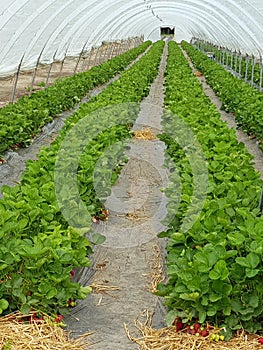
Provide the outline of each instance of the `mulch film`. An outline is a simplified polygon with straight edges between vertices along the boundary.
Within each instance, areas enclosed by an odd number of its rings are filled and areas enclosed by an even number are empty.
[[[65,331],[61,326],[54,324],[50,317],[46,316],[43,320],[32,320],[29,322],[23,321],[30,319],[31,315],[23,315],[20,313],[15,313],[0,318],[0,349],[3,350],[74,350],[83,350],[87,349],[87,346],[92,345],[88,342],[88,338],[92,333],[87,333],[76,339],[71,339],[70,332]]]

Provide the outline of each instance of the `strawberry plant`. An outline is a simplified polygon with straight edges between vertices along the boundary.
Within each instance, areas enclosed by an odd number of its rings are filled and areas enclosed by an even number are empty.
[[[206,43],[202,49],[206,52],[213,52],[215,56],[218,60],[219,61],[221,56],[222,64],[224,65],[228,65],[228,67],[231,67],[231,55],[229,55],[227,60],[226,51],[225,53],[224,49],[219,50],[216,46],[212,45],[213,44]],[[246,57],[242,54],[241,61],[241,66],[239,69],[240,61],[240,57],[238,54],[238,58],[234,57],[232,64],[232,67],[235,72],[238,73],[240,72],[241,77],[244,79],[246,75]],[[259,62],[255,62],[254,67],[254,80],[253,78],[254,83],[258,85],[259,87],[260,81],[260,64]],[[249,60],[247,70],[247,81],[250,82],[252,77],[252,64],[251,57],[249,57]],[[200,46],[200,42],[198,40],[195,44],[196,47]],[[185,41],[184,44],[185,46]]]
[[[55,82],[55,84],[44,90],[35,93],[29,96],[25,96],[19,99],[16,104],[11,104],[0,109],[0,122],[1,126],[0,137],[0,156],[14,145],[19,144],[25,146],[31,143],[35,135],[40,132],[44,125],[51,121],[60,113],[71,108],[93,88],[106,82],[117,74],[123,71],[125,67],[135,59],[139,54],[143,53],[150,44],[149,40],[138,47],[131,50],[104,63],[99,66],[92,67],[89,71],[82,73],[75,74],[75,75]]]
[[[235,77],[221,66],[215,62],[211,61],[203,54],[184,41],[181,46],[185,49],[195,65],[197,69],[203,72],[209,85],[211,86],[222,102],[222,108],[228,112],[233,113],[238,124],[247,134],[254,138],[258,139],[260,148],[263,147],[261,142],[263,138],[263,126],[262,122],[263,116],[263,96],[261,92]]]
[[[262,296],[263,256],[262,234],[263,222],[258,206],[262,185],[259,174],[253,169],[252,158],[242,143],[238,143],[234,131],[227,128],[216,108],[204,94],[201,85],[196,78],[176,43],[170,43],[166,77],[166,90],[165,105],[174,113],[166,112],[163,119],[163,126],[165,134],[160,136],[167,145],[168,166],[176,166],[181,178],[181,203],[176,210],[174,202],[175,194],[178,189],[178,177],[172,175],[166,192],[169,199],[168,214],[174,216],[174,220],[170,219],[169,230],[159,236],[168,236],[167,272],[169,279],[167,283],[160,284],[158,294],[163,296],[169,309],[166,321],[171,324],[175,318],[180,318],[184,324],[198,319],[200,324],[207,322],[233,331],[242,327],[251,332],[262,331],[262,317],[263,307]],[[186,152],[189,135],[185,135],[185,144],[183,149],[176,136],[180,130],[179,120],[184,120],[188,127],[193,130],[205,156],[208,170],[208,179],[206,199],[200,213],[193,226],[186,230],[182,230],[182,223],[187,219],[189,206],[194,199],[194,184],[193,173]],[[199,176],[203,171],[200,165]],[[175,165],[170,165],[172,159]]]
[[[1,227],[0,236],[0,257],[1,261],[0,272],[0,313],[8,313],[18,309],[27,315],[31,308],[52,314],[57,313],[64,313],[69,306],[75,305],[77,299],[84,299],[91,290],[89,286],[82,286],[72,279],[72,271],[77,268],[90,265],[89,257],[92,252],[93,245],[100,240],[97,236],[91,234],[90,222],[86,222],[84,227],[72,227],[63,216],[56,195],[54,180],[54,172],[57,156],[63,142],[71,128],[85,118],[89,118],[88,129],[80,129],[80,133],[85,135],[95,130],[99,130],[96,137],[88,143],[80,159],[78,167],[78,188],[83,201],[92,215],[97,218],[101,215],[102,205],[96,195],[92,178],[96,162],[102,157],[103,152],[113,144],[130,136],[130,128],[139,111],[139,105],[130,102],[139,102],[148,93],[150,85],[157,74],[163,48],[163,42],[158,42],[131,68],[123,73],[119,80],[111,84],[99,95],[80,107],[78,111],[68,118],[58,137],[49,148],[42,147],[36,161],[28,161],[26,169],[22,175],[20,184],[13,187],[4,186],[2,190],[4,198],[0,200],[0,223]],[[114,151],[117,158],[117,162],[114,167],[117,175],[123,159],[123,149],[117,147]],[[82,213],[74,205],[73,200],[69,209],[72,214],[81,217]],[[114,113],[106,113],[102,108],[112,104],[118,104]],[[68,166],[76,155],[72,154],[67,159],[63,158],[65,164],[60,166]],[[122,109],[121,103],[130,103],[128,108]],[[100,120],[97,113],[91,113],[102,109]],[[116,176],[110,177],[110,184],[116,180]],[[71,193],[67,194],[66,199],[70,197]]]

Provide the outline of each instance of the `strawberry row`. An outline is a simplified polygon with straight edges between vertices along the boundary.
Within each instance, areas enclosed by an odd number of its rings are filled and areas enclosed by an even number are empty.
[[[243,81],[242,81],[228,72],[220,65],[215,62],[209,60],[206,56],[186,42],[182,42],[182,46],[187,52],[197,69],[204,73],[208,84],[211,86],[222,102],[222,108],[226,111],[234,114],[236,121],[248,135],[257,139],[261,148],[262,148],[263,130],[263,126],[262,122],[263,118],[263,94],[259,91]]]
[[[228,331],[227,337],[234,330],[244,327],[248,331],[254,332],[262,330],[263,295],[263,265],[262,261],[263,253],[263,220],[258,206],[262,185],[259,174],[253,169],[252,157],[241,143],[237,141],[234,131],[227,128],[216,108],[205,95],[200,84],[196,78],[178,46],[174,43],[170,43],[166,77],[166,93],[165,104],[169,111],[164,114],[163,123],[165,134],[161,137],[167,145],[167,157],[177,171],[171,174],[170,183],[166,191],[169,201],[168,208],[169,230],[159,236],[169,236],[167,263],[168,282],[159,285],[159,295],[163,296],[170,310],[166,320],[171,324],[175,318],[181,319],[183,323],[193,322],[208,322],[217,326],[224,326]]]
[[[93,88],[106,82],[117,74],[123,71],[125,67],[135,59],[139,54],[143,53],[150,44],[150,40],[137,47],[98,66],[93,67],[87,72],[80,73],[70,77],[61,80],[57,80],[54,85],[42,91],[37,92],[31,95],[20,98],[16,104],[10,104],[0,110],[0,122],[1,126],[0,135],[0,158],[3,153],[12,147],[22,147],[31,143],[36,134],[40,132],[44,125],[51,121],[60,113],[71,108]]]
[[[91,234],[89,217],[84,218],[88,211],[91,216],[100,216],[102,207],[97,194],[93,175],[96,171],[96,178],[105,176],[104,170],[114,165],[114,172],[118,173],[122,158],[122,149],[118,142],[131,136],[130,127],[137,117],[139,110],[139,101],[148,94],[152,82],[157,74],[164,43],[158,42],[137,62],[116,81],[112,83],[99,95],[80,107],[78,111],[68,118],[58,138],[51,144],[50,148],[42,147],[37,160],[28,162],[20,184],[11,188],[3,186],[4,199],[0,200],[0,239],[1,279],[0,290],[0,312],[7,313],[19,309],[27,315],[31,308],[49,313],[64,313],[68,306],[77,299],[83,299],[91,289],[88,286],[84,287],[75,281],[72,270],[78,267],[88,267],[90,263],[88,257],[92,252],[92,245],[101,242],[101,236]],[[79,157],[76,172],[74,166],[76,155],[73,149],[75,143],[65,143],[72,130],[76,133],[76,144],[81,137],[86,142]],[[79,191],[79,195],[86,210],[83,214],[78,206],[79,202],[73,195],[73,190],[68,181],[72,173],[75,177],[75,184]],[[55,183],[56,171],[63,174],[66,166],[73,172],[62,177],[62,182]],[[104,155],[109,148],[111,157],[117,157],[116,163],[107,164],[110,159]],[[67,215],[84,220],[75,225]],[[65,198],[60,201],[57,195],[65,190]],[[96,165],[102,159],[102,165],[96,170]],[[114,182],[117,177],[110,177],[110,183]],[[106,173],[111,174],[111,169]]]

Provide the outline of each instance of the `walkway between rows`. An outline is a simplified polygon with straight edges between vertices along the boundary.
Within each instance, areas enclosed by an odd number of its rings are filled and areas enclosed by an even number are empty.
[[[140,113],[132,129],[152,136],[146,139],[134,138],[129,144],[127,154],[129,160],[124,166],[117,182],[113,187],[111,195],[105,203],[110,212],[109,221],[104,224],[96,224],[98,231],[106,236],[106,242],[101,246],[97,246],[93,258],[93,269],[83,269],[78,276],[78,280],[83,284],[93,284],[99,293],[93,293],[79,303],[66,320],[69,329],[75,336],[80,335],[88,331],[93,331],[94,335],[90,338],[93,344],[89,349],[100,350],[128,350],[137,349],[136,345],[129,340],[124,329],[124,324],[132,327],[134,320],[147,310],[154,315],[152,324],[159,326],[163,324],[164,314],[162,305],[158,298],[152,292],[158,282],[163,276],[164,239],[158,239],[157,234],[167,228],[160,223],[166,216],[166,208],[167,200],[162,190],[168,184],[168,177],[167,170],[163,168],[165,144],[155,137],[161,130],[161,121],[164,96],[164,71],[166,66],[167,48],[166,44],[160,66],[158,76],[151,87],[150,94],[140,105]]]

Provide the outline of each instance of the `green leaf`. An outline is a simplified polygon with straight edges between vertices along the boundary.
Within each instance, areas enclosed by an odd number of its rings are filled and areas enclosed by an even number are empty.
[[[91,240],[94,245],[96,245],[103,244],[105,242],[106,238],[104,235],[97,233],[93,234],[92,235]]]
[[[215,302],[222,299],[223,296],[218,294],[213,293],[211,294],[210,294],[209,298],[211,302]]]
[[[184,299],[182,300],[194,301],[198,300],[200,296],[201,295],[197,292],[192,292],[194,293],[183,293],[179,295],[179,298]]]
[[[177,316],[178,318],[178,311],[176,310],[171,310],[166,314],[165,319],[166,322],[168,327],[170,327],[173,323],[176,318]]]
[[[246,277],[251,278],[255,277],[260,271],[259,269],[252,269],[246,268]]]
[[[88,294],[92,292],[92,288],[89,286],[84,286],[86,287],[81,286],[78,292],[78,298],[83,299],[85,299],[86,298]]]
[[[257,267],[260,261],[260,259],[258,255],[254,253],[250,253],[245,257],[238,257],[236,258],[236,262],[240,265],[248,268],[253,269]]]
[[[239,246],[243,245],[244,241],[245,243],[246,237],[244,235],[238,232],[232,232],[234,233],[229,233],[227,236],[227,238],[233,246]]]
[[[29,304],[24,303],[21,307],[20,310],[22,314],[27,315],[30,313],[31,307]]]
[[[222,296],[226,296],[230,294],[232,290],[232,287],[230,283],[227,283],[221,280],[217,279],[218,280],[213,281],[212,285],[212,289],[218,294]]]
[[[53,288],[50,289],[47,293],[45,297],[48,299],[51,299],[57,295],[57,289],[53,287]]]
[[[214,280],[223,280],[227,279],[228,275],[229,275],[229,271],[226,266],[226,262],[223,260],[219,260],[216,264],[213,269],[209,274],[209,277]]]

